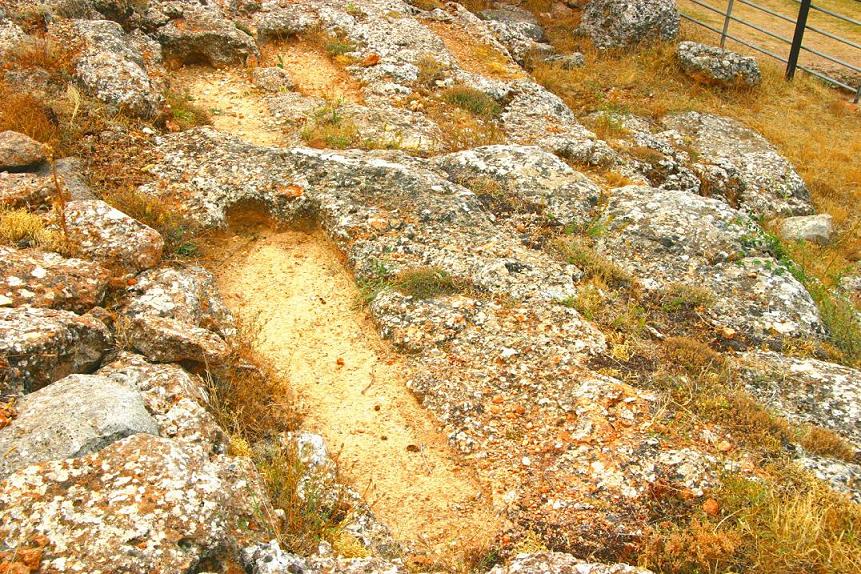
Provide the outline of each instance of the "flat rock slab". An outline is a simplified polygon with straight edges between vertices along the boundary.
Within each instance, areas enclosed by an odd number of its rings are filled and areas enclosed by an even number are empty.
[[[143,270],[153,267],[160,261],[163,247],[163,239],[158,232],[100,200],[76,200],[67,203],[65,217],[69,241],[79,254],[98,262],[120,276],[134,275]]]
[[[700,155],[693,166],[707,185],[709,194],[720,197],[732,205],[756,216],[769,217],[812,214],[813,210],[807,186],[790,162],[779,153],[763,136],[730,118],[695,112],[667,115],[662,121],[664,128],[674,130],[690,139],[690,146]]]
[[[434,163],[446,172],[452,181],[469,187],[485,202],[500,201],[540,210],[562,224],[577,223],[582,224],[590,219],[601,195],[601,189],[584,175],[574,170],[556,156],[538,147],[513,145],[491,145],[433,158]],[[487,182],[495,184],[489,189]]]
[[[665,289],[675,284],[683,284],[711,290],[715,300],[708,313],[715,326],[727,327],[743,333],[755,341],[790,337],[821,338],[824,333],[816,306],[803,286],[770,255],[764,235],[751,218],[716,199],[704,197],[686,191],[662,190],[641,186],[629,186],[612,190],[604,216],[607,232],[598,239],[598,250],[629,271],[648,289]]]
[[[15,208],[26,208],[35,210],[49,206],[52,200],[57,194],[57,187],[54,182],[51,166],[47,164],[42,164],[33,171],[16,173],[0,172],[0,207]],[[95,198],[81,174],[82,168],[80,160],[76,158],[64,158],[55,161],[54,165],[61,188],[68,198],[74,200]]]
[[[44,145],[23,134],[9,130],[0,132],[0,171],[20,171],[32,168],[46,159],[46,149]]]
[[[697,81],[706,84],[720,84],[730,86],[744,86],[753,87],[759,85],[762,81],[760,69],[755,58],[748,56],[744,56],[722,48],[689,41],[678,43],[676,54],[679,62],[685,73]]]
[[[93,262],[74,258],[66,258],[58,254],[34,249],[21,250],[13,248],[0,246],[0,306],[28,306],[62,309],[83,313],[102,302],[110,277],[108,271],[98,264]]]
[[[819,214],[817,215],[792,217],[784,219],[780,225],[780,235],[785,239],[792,241],[808,241],[822,245],[826,245],[830,243],[834,230],[831,214]]]
[[[676,37],[679,30],[680,16],[674,0],[590,0],[583,13],[581,28],[590,35],[597,48],[617,48],[633,46],[646,40],[669,40]]]
[[[204,558],[211,558],[231,547],[242,547],[265,540],[260,530],[259,513],[272,510],[260,507],[266,501],[250,459],[219,456],[167,439],[145,434],[136,434],[83,457],[49,462],[21,469],[0,482],[0,536],[9,551],[24,547],[36,534],[48,539],[41,556],[41,570],[47,572],[125,572],[131,574],[192,571]]]
[[[229,352],[229,348],[223,339],[209,330],[193,326],[171,318],[146,315],[132,319],[128,331],[128,338],[133,348],[154,362],[173,362],[190,361],[213,365],[221,364]]]
[[[100,321],[89,314],[80,316],[70,311],[27,307],[13,308],[0,308],[0,394],[29,393],[70,374],[89,372],[94,369],[112,343],[112,337],[107,327]]]
[[[488,574],[631,574],[653,574],[651,570],[636,567],[625,564],[611,564],[591,563],[576,558],[569,554],[554,552],[519,553],[508,565],[494,567]]]
[[[760,400],[791,418],[804,421],[832,430],[861,448],[861,371],[840,365],[817,360],[783,356],[777,353],[756,351],[747,353],[741,357],[747,389]]]
[[[115,441],[137,433],[158,434],[158,425],[147,411],[139,393],[132,388],[95,375],[71,375],[27,396],[17,403],[18,415],[9,426],[0,431],[0,452],[5,453],[0,459],[0,480],[18,469],[41,462],[77,457],[97,451]]]

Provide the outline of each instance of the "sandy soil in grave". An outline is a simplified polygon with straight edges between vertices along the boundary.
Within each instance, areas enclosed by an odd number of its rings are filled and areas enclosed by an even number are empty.
[[[430,417],[404,385],[409,372],[402,359],[381,340],[366,313],[356,308],[357,289],[336,248],[321,233],[258,231],[252,236],[246,232],[225,240],[219,247],[220,259],[212,265],[227,305],[241,318],[258,320],[262,327],[256,350],[270,359],[288,377],[307,415],[303,427],[324,436],[337,458],[343,477],[365,496],[380,519],[392,529],[397,540],[416,543],[430,553],[487,542],[494,536],[498,519],[493,515],[489,491],[481,486],[470,469],[461,465]]]
[[[296,85],[296,90],[306,96],[314,96],[337,102],[361,104],[363,100],[361,84],[351,76],[323,50],[304,41],[293,41],[272,43],[261,48],[261,66],[279,66],[286,70]]]
[[[172,76],[172,86],[175,91],[186,92],[191,96],[193,103],[211,112],[212,127],[218,130],[233,134],[250,143],[261,145],[281,145],[284,141],[284,134],[271,120],[271,115],[265,103],[249,79],[250,71],[231,69],[217,69],[199,66],[182,67]]]

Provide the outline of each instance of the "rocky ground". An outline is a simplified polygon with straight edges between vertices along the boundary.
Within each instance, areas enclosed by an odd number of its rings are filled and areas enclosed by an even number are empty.
[[[774,460],[804,470],[851,510],[861,498],[861,377],[856,356],[838,346],[832,319],[770,231],[776,222],[783,239],[828,244],[833,233],[829,214],[816,214],[808,185],[774,145],[736,119],[693,111],[650,118],[612,109],[581,118],[529,74],[534,66],[589,67],[584,55],[555,49],[532,10],[508,4],[386,0],[149,0],[4,0],[0,2],[0,63],[5,101],[21,103],[0,144],[0,572],[379,572],[444,571],[650,573],[645,541],[673,517],[734,518],[715,493],[735,479],[763,485]],[[558,17],[581,19],[575,34],[598,47],[629,49],[678,36],[679,16],[670,0],[548,3]],[[756,60],[685,41],[678,48],[679,70],[713,89],[754,89],[762,81]],[[831,294],[841,302],[858,301],[861,269],[855,268]],[[43,120],[28,97],[53,102]],[[861,330],[857,308],[845,329]]]

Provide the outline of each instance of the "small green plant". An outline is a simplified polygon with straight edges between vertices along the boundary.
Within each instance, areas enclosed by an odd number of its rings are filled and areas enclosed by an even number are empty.
[[[435,87],[435,83],[440,80],[444,79],[447,66],[431,55],[425,54],[417,60],[416,65],[418,69],[417,84],[425,88],[431,88]]]
[[[715,296],[709,289],[699,286],[676,283],[668,286],[662,298],[662,309],[668,313],[674,313],[682,311],[694,310],[700,308],[709,308],[714,302]]]
[[[328,40],[325,45],[325,49],[328,54],[332,56],[343,56],[356,50],[356,46],[350,41],[335,37]]]
[[[550,248],[569,263],[578,267],[589,277],[597,277],[609,286],[627,286],[631,284],[633,279],[629,273],[608,259],[601,256],[590,247],[584,238],[573,236],[561,236],[551,242]]]
[[[391,283],[393,287],[404,294],[420,299],[429,299],[437,296],[462,292],[468,286],[462,281],[452,276],[442,268],[431,266],[404,270],[393,277]]]
[[[343,116],[340,102],[330,102],[315,111],[312,118],[307,122],[301,133],[302,139],[312,147],[338,149],[344,149],[356,146],[359,138],[358,129],[353,121]]]
[[[461,85],[449,88],[444,91],[441,96],[444,101],[450,104],[467,111],[476,116],[487,118],[492,118],[498,115],[502,109],[499,103],[482,91],[471,87]]]
[[[169,110],[170,118],[176,124],[179,129],[184,130],[203,125],[211,124],[211,117],[208,111],[194,103],[192,96],[188,93],[181,93],[168,90],[165,94],[165,101]]]

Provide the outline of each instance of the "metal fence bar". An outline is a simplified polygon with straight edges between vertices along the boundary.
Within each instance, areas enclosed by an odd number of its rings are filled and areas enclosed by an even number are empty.
[[[861,68],[843,61],[834,57],[824,53],[812,48],[807,47],[802,45],[801,48],[803,50],[814,54],[828,60],[832,62],[843,66],[853,71],[861,73]]]
[[[822,30],[808,24],[807,29],[825,36],[854,48],[861,49],[861,45],[855,43],[847,39],[837,36],[826,31]]]
[[[739,0],[739,2],[754,8],[775,17],[779,18],[788,22],[792,24],[796,24],[796,21],[783,14],[779,13],[755,3],[748,0]]]
[[[786,78],[793,79],[796,69],[800,69],[826,82],[854,93],[854,102],[858,103],[861,98],[861,85],[855,87],[828,75],[800,63],[799,59],[802,49],[848,69],[861,73],[861,68],[843,61],[830,55],[804,45],[804,32],[808,29],[856,49],[861,49],[859,45],[849,40],[807,24],[810,9],[817,10],[851,23],[861,26],[861,22],[843,16],[818,7],[809,0],[792,0],[800,5],[798,18],[794,20],[784,15],[759,5],[749,0],[737,0],[741,3],[783,20],[794,24],[795,28],[792,40],[734,16],[733,11],[735,0],[727,0],[726,13],[700,0],[687,0],[692,3],[707,9],[723,17],[722,30],[691,16],[681,13],[682,17],[719,35],[721,47],[725,47],[726,40],[730,39],[746,47],[786,64]],[[788,59],[729,33],[729,26],[732,20],[768,36],[790,44],[790,53]]]
[[[790,39],[771,32],[767,30],[756,25],[750,23],[746,21],[732,17],[731,19],[738,22],[743,25],[758,31],[766,35],[779,40],[787,44],[791,44],[793,42]]]
[[[721,36],[720,45],[721,48],[725,48],[725,44],[728,31],[730,23],[732,16],[731,16],[734,3],[734,0],[728,0],[728,2]]]
[[[815,10],[844,21],[857,25],[861,25],[861,21],[855,20],[847,16],[837,13],[831,11],[827,9],[811,4],[811,8]],[[793,0],[794,2],[799,3],[802,1],[800,0]]]
[[[804,33],[806,28],[807,20],[810,10],[811,0],[801,0],[801,5],[799,10],[798,17],[788,60],[786,72],[786,78],[791,79],[794,77],[802,45]]]
[[[788,61],[783,57],[770,51],[749,43],[728,33],[726,37],[745,46],[756,51],[771,57],[785,64]],[[721,30],[713,27],[710,25],[686,14],[681,14],[681,17],[697,24],[717,34],[721,34]]]

